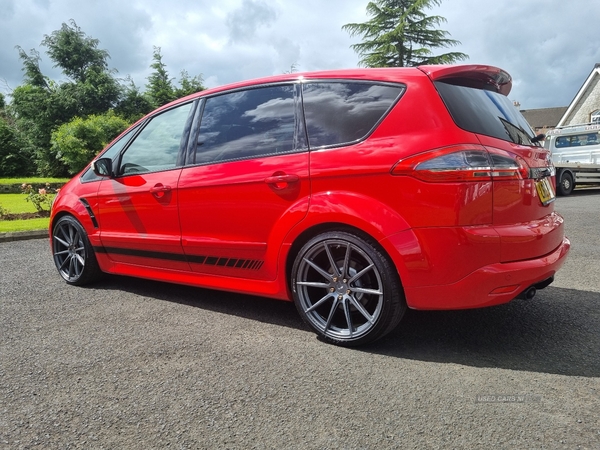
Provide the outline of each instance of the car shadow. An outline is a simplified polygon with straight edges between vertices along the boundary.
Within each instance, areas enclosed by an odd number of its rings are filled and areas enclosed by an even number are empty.
[[[171,302],[220,313],[233,315],[243,318],[296,329],[308,329],[304,324],[292,302],[282,301],[268,298],[200,288],[141,279],[124,276],[105,275],[101,283],[90,285],[90,287],[99,290],[119,290],[154,299]]]
[[[488,308],[452,311],[422,311],[408,310],[400,324],[392,333],[375,343],[359,347],[353,350],[412,360],[545,373],[573,376],[600,377],[600,293],[549,287],[540,291],[532,301],[516,300],[508,304]],[[123,290],[143,296],[290,328],[308,330],[292,303],[259,297],[122,277],[110,277],[94,288]]]
[[[360,350],[401,358],[444,363],[451,363],[479,367],[488,367],[576,376],[600,377],[600,293],[549,287],[540,291],[532,301],[516,300],[508,304],[482,309],[451,311],[408,311],[397,329],[385,338]]]

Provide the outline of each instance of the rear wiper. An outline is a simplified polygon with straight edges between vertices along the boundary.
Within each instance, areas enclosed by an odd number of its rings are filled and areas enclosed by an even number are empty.
[[[538,134],[538,135],[531,139],[531,143],[536,143],[540,141],[545,139],[545,134]]]

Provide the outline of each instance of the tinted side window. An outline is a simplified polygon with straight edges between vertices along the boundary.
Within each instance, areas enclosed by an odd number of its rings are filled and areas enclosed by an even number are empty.
[[[121,160],[119,174],[123,175],[134,173],[151,172],[175,168],[185,126],[193,104],[188,102],[187,104],[168,110],[152,118],[126,150]]]
[[[519,144],[532,145],[531,140],[534,136],[532,129],[519,111],[506,96],[491,91],[467,87],[440,82],[435,82],[436,87],[455,122],[459,127],[469,131],[494,137]]]
[[[202,116],[196,152],[195,163],[199,164],[261,156],[289,152],[294,150],[295,115],[294,94],[294,87],[290,85],[284,86],[273,86],[229,93],[207,99]]]
[[[403,91],[402,86],[381,85],[370,83],[348,82],[318,82],[304,84],[303,100],[306,124],[309,138],[309,145],[313,148],[355,142],[367,136]]]

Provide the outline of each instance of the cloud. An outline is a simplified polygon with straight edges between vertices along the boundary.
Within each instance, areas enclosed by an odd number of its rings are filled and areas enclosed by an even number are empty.
[[[257,30],[262,27],[267,27],[273,24],[277,18],[277,13],[275,9],[262,0],[243,0],[242,5],[231,12],[227,16],[227,26],[229,30],[229,36],[232,43],[246,42],[255,38]]]
[[[451,33],[453,38],[461,41],[460,50],[470,55],[470,62],[500,66],[513,76],[513,89],[509,97],[520,102],[523,108],[562,106],[568,105],[593,68],[595,63],[600,62],[600,48],[597,44],[597,29],[595,24],[600,22],[600,10],[597,3],[586,0],[572,0],[568,2],[543,0],[482,2],[478,0],[450,0],[442,3],[434,12],[447,18],[446,29]]]
[[[87,35],[100,40],[100,47],[110,53],[109,67],[118,69],[120,76],[130,75],[138,86],[144,86],[151,69],[153,45],[161,47],[163,59],[171,76],[177,78],[184,68],[191,76],[203,74],[206,85],[211,86],[289,71],[293,64],[302,71],[357,67],[358,57],[349,46],[360,41],[360,37],[352,37],[340,28],[346,23],[366,21],[367,0],[304,0],[300,2],[280,0],[180,0],[175,4],[158,0],[2,0],[0,11],[0,76],[12,89],[22,83],[21,63],[14,46],[19,45],[27,51],[35,47],[42,57],[41,66],[43,73],[58,81],[65,77],[52,64],[40,43],[44,37],[73,19]],[[523,108],[567,106],[600,58],[596,24],[600,22],[599,0],[530,0],[526,1],[500,0],[491,3],[478,0],[445,0],[426,13],[444,16],[448,21],[440,26],[463,44],[451,49],[469,54],[469,63],[496,65],[508,71],[514,79],[510,99],[520,101]],[[8,91],[0,81],[0,91]]]

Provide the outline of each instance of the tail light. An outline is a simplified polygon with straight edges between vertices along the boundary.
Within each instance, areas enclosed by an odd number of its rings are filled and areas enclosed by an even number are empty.
[[[514,180],[530,178],[530,169],[524,159],[517,155],[498,149],[485,147],[477,145],[457,145],[434,150],[415,155],[399,161],[392,169],[391,174],[396,175],[411,176],[426,182],[471,182],[497,180]]]

